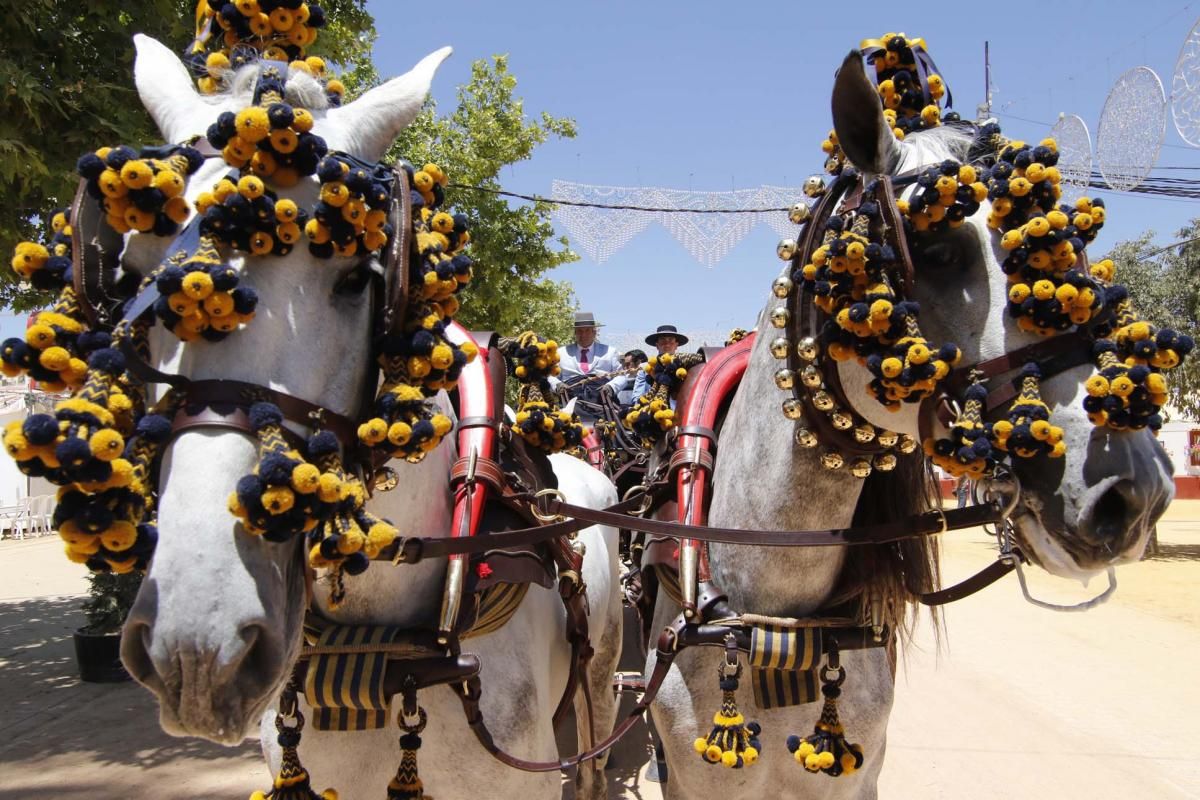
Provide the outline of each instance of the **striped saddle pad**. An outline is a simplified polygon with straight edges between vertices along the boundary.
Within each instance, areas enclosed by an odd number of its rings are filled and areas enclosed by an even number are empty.
[[[822,653],[822,637],[820,628],[801,628],[770,625],[753,626],[751,635],[750,670],[755,702],[762,709],[791,706],[811,702],[818,697],[819,689],[818,674]]]

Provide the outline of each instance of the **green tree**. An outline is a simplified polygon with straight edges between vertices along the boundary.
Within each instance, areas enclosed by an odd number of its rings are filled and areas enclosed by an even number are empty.
[[[1148,230],[1136,239],[1118,244],[1108,256],[1116,264],[1116,281],[1128,286],[1137,312],[1159,326],[1172,328],[1200,340],[1200,241],[1187,241],[1200,237],[1200,219],[1196,219],[1176,234],[1176,239],[1184,244],[1159,251],[1151,244],[1154,233]],[[1194,352],[1181,366],[1168,374],[1170,404],[1178,412],[1193,419],[1200,418],[1200,352]]]
[[[123,144],[138,145],[159,142],[159,135],[137,98],[132,79],[133,33],[147,33],[181,53],[193,38],[195,0],[140,0],[134,3],[111,0],[90,0],[84,3],[55,0],[0,0],[0,84],[5,88],[0,93],[0,253],[7,255],[18,240],[42,236],[46,211],[69,205],[77,183],[73,168],[79,155],[104,145]],[[365,0],[321,0],[331,22],[310,51],[336,63],[349,63],[366,58],[374,38],[373,19],[365,9]],[[25,310],[46,300],[37,293],[22,290],[7,267],[0,269],[0,306]]]
[[[506,55],[473,62],[471,81],[458,89],[458,105],[450,114],[440,117],[432,99],[391,150],[388,159],[404,158],[418,166],[431,161],[444,168],[452,182],[447,196],[455,212],[464,213],[470,221],[471,255],[477,264],[473,281],[465,291],[459,319],[470,328],[495,330],[508,335],[531,329],[563,342],[570,332],[574,295],[569,283],[544,277],[547,270],[578,259],[564,237],[555,237],[550,219],[552,204],[545,202],[514,204],[498,195],[502,167],[529,159],[538,145],[553,137],[574,138],[576,130],[574,121],[542,112],[539,119],[527,119],[522,99],[513,94],[518,81],[508,70]],[[373,74],[357,74],[360,87],[376,80]]]

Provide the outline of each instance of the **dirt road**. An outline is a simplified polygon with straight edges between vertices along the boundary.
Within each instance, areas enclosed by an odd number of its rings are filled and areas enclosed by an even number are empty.
[[[1057,614],[1024,603],[1013,578],[947,609],[940,653],[930,626],[922,624],[901,665],[880,798],[1001,800],[1035,798],[1102,800],[1200,798],[1200,687],[1195,678],[1200,652],[1200,502],[1178,502],[1160,526],[1161,555],[1118,571],[1120,587],[1111,603],[1084,614]],[[55,539],[0,543],[0,798],[18,800],[92,800],[97,797],[245,798],[252,789],[266,786],[255,743],[232,749],[166,737],[158,730],[153,700],[140,687],[82,684],[75,679],[70,633],[79,624],[78,597],[86,588],[81,572],[62,557]],[[967,575],[991,559],[984,535],[970,531],[945,540],[943,566],[947,583]],[[630,742],[610,774],[614,798],[660,798],[659,786],[642,779],[640,743]],[[1031,588],[1043,598],[1062,602],[1082,599],[1101,588],[1097,582],[1087,589],[1031,573]]]

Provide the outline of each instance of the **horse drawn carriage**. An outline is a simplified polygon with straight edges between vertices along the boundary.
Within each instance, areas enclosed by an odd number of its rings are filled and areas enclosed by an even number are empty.
[[[102,148],[80,160],[81,190],[48,244],[20,244],[13,266],[38,287],[60,289],[59,303],[1,351],[5,370],[74,389],[72,398],[5,431],[5,447],[24,470],[62,485],[55,520],[71,558],[96,570],[148,570],[123,636],[123,658],[131,673],[158,696],[165,730],[233,744],[259,723],[275,783],[256,797],[313,798],[309,771],[348,797],[424,798],[425,783],[444,796],[559,796],[559,770],[578,764],[578,796],[604,796],[603,755],[650,708],[670,767],[669,795],[872,797],[882,760],[897,650],[915,606],[956,600],[1031,561],[1058,575],[1082,577],[1136,556],[1171,495],[1164,455],[1153,437],[1168,371],[1191,350],[1191,340],[1138,320],[1108,261],[1089,265],[1083,253],[1105,219],[1099,201],[1060,208],[1055,144],[1006,141],[994,123],[966,124],[943,110],[944,85],[921,41],[890,33],[849,53],[835,80],[825,178],[813,176],[791,214],[802,235],[778,246],[784,264],[753,334],[720,350],[653,360],[654,392],[623,416],[608,408],[600,446],[542,385],[555,366],[545,340],[468,332],[454,321],[458,290],[471,280],[467,221],[445,210],[446,177],[436,166],[376,163],[420,108],[446,48],[349,104],[305,48],[324,19],[312,3],[259,0],[216,8],[200,2],[198,36],[185,64],[158,42],[139,36],[135,83],[168,146]],[[618,530],[628,531],[626,582],[642,616],[647,657],[641,700],[619,724],[611,684],[622,637]],[[939,589],[935,533],[990,523],[999,542],[999,558],[965,583]],[[979,481],[982,503],[944,512],[929,486],[929,462]],[[555,749],[554,724],[574,705],[583,752],[564,758]],[[522,386],[515,419],[502,414],[506,379]],[[560,449],[598,447],[608,474]]]

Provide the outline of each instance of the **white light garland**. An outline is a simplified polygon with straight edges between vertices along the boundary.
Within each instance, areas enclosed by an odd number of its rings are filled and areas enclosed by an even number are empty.
[[[801,187],[760,186],[756,188],[717,192],[647,187],[617,187],[553,180],[550,200],[558,202],[553,214],[569,235],[573,247],[593,261],[602,264],[652,223],[660,224],[699,262],[711,268],[724,258],[757,224],[766,223],[780,236],[794,235],[796,226],[789,221],[787,210],[759,211],[755,209],[786,209],[804,197]],[[638,207],[629,209],[611,208],[615,205]],[[563,205],[564,202],[596,205]]]

